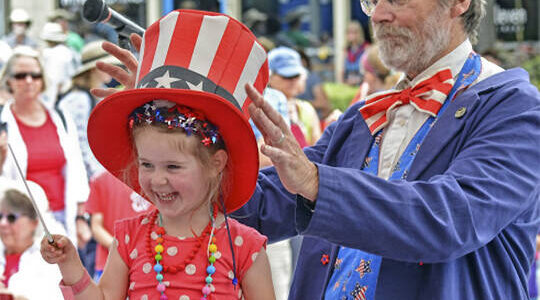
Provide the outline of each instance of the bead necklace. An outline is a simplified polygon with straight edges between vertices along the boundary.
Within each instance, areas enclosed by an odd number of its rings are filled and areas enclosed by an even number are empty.
[[[163,245],[164,241],[165,230],[162,224],[161,216],[157,210],[150,216],[150,224],[154,224],[158,215],[160,216],[158,227],[156,230],[158,236],[156,239],[157,244],[152,250],[151,241],[152,226],[148,226],[147,245],[147,250],[148,256],[151,262],[155,260],[154,270],[157,274],[156,279],[158,282],[156,289],[160,294],[160,300],[167,300],[168,298],[165,294],[166,287],[163,281],[164,277],[163,276],[164,273],[175,273],[184,271],[185,267],[190,263],[198,252],[206,235],[210,234],[209,242],[207,250],[207,253],[209,264],[207,268],[207,276],[205,279],[205,284],[202,290],[203,296],[200,300],[206,300],[211,292],[211,285],[213,281],[212,276],[216,270],[214,264],[216,260],[215,254],[218,249],[216,243],[216,237],[214,236],[215,222],[217,215],[217,205],[213,205],[212,209],[211,220],[199,237],[198,237],[192,229],[193,234],[197,239],[196,245],[192,249],[187,258],[178,266],[164,266],[162,261],[163,257],[163,253],[165,249]]]

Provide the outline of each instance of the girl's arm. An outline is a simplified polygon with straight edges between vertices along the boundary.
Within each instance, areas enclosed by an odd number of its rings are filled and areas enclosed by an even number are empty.
[[[241,283],[242,292],[246,300],[251,300],[255,299],[260,300],[274,300],[276,299],[272,280],[270,267],[268,257],[263,246],[257,256],[257,257],[251,266],[247,271]]]
[[[74,296],[65,299],[85,300],[83,299],[95,300],[124,299],[127,291],[128,269],[118,253],[115,242],[112,245],[102,278],[99,285],[92,280],[88,278],[90,283]],[[62,285],[67,287],[74,286],[80,286],[80,282],[84,282],[86,277],[89,276],[83,265],[73,244],[67,237],[60,235],[54,235],[54,245],[49,244],[46,238],[43,239],[41,245],[41,254],[45,261],[52,264],[58,264],[63,278]]]

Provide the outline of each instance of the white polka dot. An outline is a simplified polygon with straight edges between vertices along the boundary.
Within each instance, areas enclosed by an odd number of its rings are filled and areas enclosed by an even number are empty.
[[[228,273],[228,276],[231,280],[234,279],[234,273],[231,269]]]
[[[156,240],[158,238],[158,234],[156,232],[152,232],[151,234],[151,238],[154,240]]]
[[[216,292],[215,291],[215,286],[212,284],[209,285],[209,286],[212,293]]]
[[[138,252],[136,247],[130,254],[130,258],[133,260],[137,258],[138,256]]]
[[[242,289],[239,289],[238,294],[238,299],[241,299],[242,297]]]
[[[142,219],[141,224],[142,225],[148,224],[149,223],[149,219],[145,217],[145,218]]]
[[[178,239],[180,240],[184,240],[187,238],[184,236],[178,236]]]
[[[130,238],[128,234],[126,234],[125,237],[125,244],[128,244],[130,240]]]
[[[183,296],[180,296],[179,300],[190,300],[190,297],[186,295],[181,295]]]
[[[214,255],[216,259],[220,259],[221,257],[221,252],[217,251]]]
[[[253,262],[254,261],[255,261],[259,253],[258,252],[254,252],[256,253],[253,253],[251,257]]]
[[[135,284],[135,282],[131,282],[129,288],[130,290],[134,290]]]
[[[191,275],[195,274],[196,270],[196,269],[195,265],[191,264],[190,264],[186,266],[185,270],[186,274]]]
[[[178,252],[178,248],[173,246],[171,248],[170,246],[167,250],[167,254],[170,256],[175,256]]]
[[[171,286],[170,285],[170,282],[168,281],[163,281],[162,283],[167,287]]]
[[[144,294],[146,295],[143,295],[141,296],[141,300],[148,300],[148,295]]]
[[[238,236],[236,237],[234,242],[236,246],[242,246],[243,244],[243,238],[240,236]]]
[[[142,266],[144,267],[142,268],[144,273],[146,274],[150,273],[151,269],[152,271],[152,265],[150,263],[146,263]]]

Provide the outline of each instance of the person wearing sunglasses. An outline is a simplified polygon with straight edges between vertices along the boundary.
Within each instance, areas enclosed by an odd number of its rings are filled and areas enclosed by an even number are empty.
[[[304,237],[288,299],[444,300],[463,299],[485,300],[508,299],[528,299],[527,281],[535,251],[535,241],[540,222],[540,94],[524,69],[503,70],[472,51],[479,25],[485,13],[485,0],[360,0],[365,12],[369,15],[382,60],[387,66],[405,73],[394,89],[373,95],[353,105],[335,122],[326,128],[321,139],[312,147],[300,148],[286,123],[252,86],[246,86],[247,95],[253,101],[249,108],[252,119],[266,140],[260,151],[272,160],[274,166],[260,171],[256,190],[250,201],[236,212],[240,221],[255,228],[274,242],[300,234]],[[104,47],[128,65],[129,73],[115,76],[131,89],[138,62],[124,50],[109,44]],[[94,93],[104,96],[114,91],[99,90]],[[97,65],[114,74],[111,66]],[[132,37],[133,44],[140,45],[142,40]]]
[[[58,268],[46,263],[41,257],[39,243],[43,235],[43,229],[39,223],[37,214],[22,182],[7,180],[1,178],[0,183],[0,275],[0,299],[24,299],[28,300],[47,299],[62,299],[62,294],[57,284],[62,279]],[[66,233],[60,223],[56,222],[48,210],[48,203],[44,192],[36,183],[29,181],[28,185],[46,222],[48,229],[53,232]]]
[[[78,233],[90,232],[85,222],[76,220],[76,216],[84,214],[84,203],[87,199],[89,192],[88,182],[81,152],[79,146],[76,126],[68,112],[50,108],[45,105],[43,93],[47,87],[43,68],[39,58],[38,52],[30,48],[21,46],[14,49],[14,53],[7,62],[0,76],[0,83],[5,85],[13,97],[1,108],[0,121],[7,123],[7,143],[4,136],[0,134],[0,162],[4,160],[3,166],[0,166],[1,175],[12,180],[16,180],[20,178],[15,159],[16,158],[26,179],[34,181],[44,188],[50,207],[58,221],[64,224],[69,237],[76,243]],[[8,142],[16,157],[12,157],[10,151],[6,151]]]

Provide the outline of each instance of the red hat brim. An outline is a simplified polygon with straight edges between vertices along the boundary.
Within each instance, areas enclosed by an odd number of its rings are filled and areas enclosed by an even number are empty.
[[[134,109],[152,100],[167,100],[203,113],[208,121],[218,127],[219,132],[226,145],[229,159],[227,165],[229,171],[225,199],[225,205],[228,213],[237,210],[249,200],[255,188],[258,172],[258,153],[257,144],[251,126],[240,110],[223,98],[214,94],[192,90],[157,88],[142,88],[118,92],[99,102],[91,113],[88,123],[88,139],[90,147],[98,161],[110,172],[140,194],[141,190],[138,180],[137,164],[133,165],[136,158],[128,124],[128,118]]]

